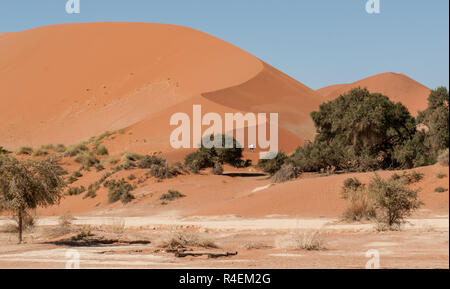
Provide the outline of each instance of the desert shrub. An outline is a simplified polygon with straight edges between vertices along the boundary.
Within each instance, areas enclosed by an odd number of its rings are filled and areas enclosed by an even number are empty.
[[[444,150],[439,154],[438,159],[439,164],[443,165],[444,166],[449,166],[449,150],[448,148]]]
[[[67,149],[65,145],[63,144],[57,144],[55,148],[55,151],[61,153],[65,152]]]
[[[32,155],[33,153],[33,148],[29,147],[20,147],[16,152],[17,155]]]
[[[192,247],[213,248],[219,248],[212,240],[205,239],[196,234],[190,233],[178,233],[164,241],[160,245],[160,247],[171,251],[181,249],[188,247]]]
[[[436,176],[438,179],[441,179],[446,177],[448,175],[442,172],[439,173],[437,173]]]
[[[66,194],[71,196],[76,195],[77,195],[81,194],[86,191],[86,190],[84,186],[79,186],[81,187],[70,187],[67,192]]]
[[[144,156],[138,160],[137,165],[139,168],[144,169],[148,169],[152,167],[154,165],[162,165],[166,164],[166,160],[162,158],[152,155],[153,156],[146,155]]]
[[[222,164],[218,161],[215,161],[214,163],[214,167],[212,169],[212,173],[216,175],[222,175],[223,173],[223,168]]]
[[[265,172],[270,174],[273,175],[278,171],[280,170],[283,165],[288,159],[287,155],[283,152],[281,151],[279,152],[278,152],[275,158],[269,159],[260,159],[258,162],[257,167],[261,169]]]
[[[95,183],[89,185],[88,188],[87,192],[84,196],[83,198],[85,199],[88,198],[94,198],[98,195],[96,193],[100,188],[100,184],[99,182],[95,182]]]
[[[343,218],[348,221],[359,221],[365,219],[369,220],[376,217],[375,205],[373,201],[367,191],[365,185],[360,182],[357,178],[347,178],[344,182],[341,194],[342,198],[350,202],[346,208],[343,214]]]
[[[0,148],[0,155],[7,154],[11,153],[10,152],[2,147],[1,145]]]
[[[96,147],[95,153],[100,156],[108,155],[109,153],[107,149],[104,145],[101,144]]]
[[[414,171],[410,173],[403,172],[401,175],[394,173],[391,177],[392,180],[398,181],[402,182],[406,184],[410,184],[418,182],[423,179],[424,174]]]
[[[121,200],[124,204],[129,202],[135,198],[129,193],[134,189],[133,186],[128,183],[123,179],[117,181],[115,180],[109,180],[104,183],[104,187],[108,188],[109,190],[108,195],[108,199],[110,203],[113,203],[118,201]]]
[[[99,163],[99,161],[94,153],[87,151],[89,152],[81,152],[76,156],[75,161],[81,164],[82,164],[82,169],[88,169],[93,166]]]
[[[38,149],[34,151],[33,150],[32,156],[45,156],[49,154],[48,150],[41,148]]]
[[[298,177],[300,173],[298,168],[292,164],[284,164],[273,176],[271,179],[272,183],[280,183],[288,181],[294,179]]]
[[[120,162],[120,166],[122,169],[126,169],[127,170],[136,167],[136,162],[142,159],[145,156],[139,155],[141,154],[125,152],[121,154],[123,155],[122,156]]]
[[[436,187],[434,191],[437,193],[442,193],[447,191],[449,190],[443,187]]]
[[[72,174],[74,177],[79,178],[83,176],[81,172],[79,171],[74,171]]]
[[[185,158],[185,164],[192,172],[196,173],[201,170],[205,168],[213,167],[214,163],[211,157],[208,152],[199,150],[190,154],[188,154]]]
[[[101,165],[103,166],[114,165],[120,162],[119,158],[115,157],[105,157],[107,158],[103,158],[100,162]]]
[[[136,179],[136,176],[133,174],[131,174],[126,178],[131,181],[132,180]]]
[[[179,191],[175,190],[168,190],[168,192],[161,195],[160,200],[164,200],[171,201],[180,198],[185,197],[185,195],[181,194]]]
[[[165,179],[173,177],[172,171],[166,163],[158,165],[159,164],[156,164],[152,165],[150,169],[150,175],[156,178],[163,179]]]
[[[296,232],[292,234],[279,238],[276,242],[276,246],[283,249],[304,250],[310,251],[315,250],[321,250],[326,249],[324,238],[324,234],[320,231],[316,231],[300,232]]]
[[[47,145],[43,145],[39,148],[41,149],[46,150],[54,150],[55,148],[56,147],[52,144],[45,144]]]
[[[89,151],[89,149],[85,143],[82,143],[74,145],[68,147],[63,155],[73,157],[78,155],[78,154]]]
[[[101,163],[98,163],[94,165],[95,168],[97,172],[103,171],[105,168]]]
[[[390,228],[399,227],[403,222],[405,217],[409,216],[414,211],[419,208],[422,204],[417,198],[418,190],[413,190],[408,188],[404,180],[391,178],[387,180],[384,180],[377,175],[372,180],[368,188],[370,196],[374,200],[377,210],[377,217],[381,223],[383,223]]]
[[[235,167],[241,167],[249,165],[250,161],[242,160],[242,154],[243,150],[235,139],[229,136],[223,135],[218,135],[214,136],[212,135],[209,137],[203,138],[201,146],[199,150],[186,156],[185,159],[185,165],[194,172],[197,172],[205,168],[214,168],[216,161],[223,165],[223,164],[227,163]],[[210,148],[205,147],[204,144],[208,140],[214,143],[214,146]],[[233,145],[230,148],[224,147],[229,143]]]

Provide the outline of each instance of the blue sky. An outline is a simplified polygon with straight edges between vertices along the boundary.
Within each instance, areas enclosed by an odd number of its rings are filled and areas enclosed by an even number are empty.
[[[443,85],[449,87],[449,0],[380,0],[381,8],[380,14],[368,14],[365,9],[366,0],[161,0],[81,0],[81,14],[67,14],[65,10],[66,0],[0,0],[0,32],[18,31],[46,25],[75,22],[124,21],[167,23],[192,27],[213,35],[234,44],[251,53],[314,89],[333,84],[351,82],[382,72],[392,72],[403,73],[431,88]]]

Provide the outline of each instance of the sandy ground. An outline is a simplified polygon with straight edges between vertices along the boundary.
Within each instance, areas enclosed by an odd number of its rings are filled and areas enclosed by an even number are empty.
[[[183,219],[156,217],[136,217],[130,218],[77,216],[73,226],[87,228],[112,227],[119,223],[124,224],[122,235],[146,238],[152,242],[148,245],[72,247],[46,244],[41,235],[46,229],[57,226],[58,218],[48,217],[40,218],[37,227],[25,235],[25,244],[16,245],[16,235],[9,233],[0,233],[0,268],[64,268],[67,261],[73,258],[73,249],[80,255],[80,268],[364,268],[369,259],[365,253],[370,250],[378,250],[381,268],[448,268],[449,252],[449,220],[448,215],[429,219],[410,219],[400,232],[377,232],[372,224],[349,224],[339,223],[337,219],[287,219],[273,218],[253,219],[226,217],[199,217]],[[161,251],[158,245],[174,234],[182,232],[196,234],[214,242],[219,246],[219,251],[237,251],[239,255],[214,259],[203,257],[194,257],[176,258],[174,254]],[[298,250],[289,245],[302,236],[320,231],[320,237],[324,244],[324,248],[318,251]],[[11,220],[2,217],[0,223],[2,227]]]

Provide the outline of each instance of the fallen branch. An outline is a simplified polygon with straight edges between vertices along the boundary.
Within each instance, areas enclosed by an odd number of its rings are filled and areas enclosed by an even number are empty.
[[[222,251],[224,252],[203,251],[177,251],[179,252],[175,252],[175,256],[180,258],[188,256],[194,256],[194,257],[206,255],[209,257],[207,258],[215,258],[222,257],[233,256],[238,254],[236,251],[232,252],[228,252]]]

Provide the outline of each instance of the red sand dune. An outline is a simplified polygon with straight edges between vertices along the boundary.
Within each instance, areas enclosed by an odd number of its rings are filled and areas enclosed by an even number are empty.
[[[321,102],[319,94],[266,64],[250,54],[226,42],[196,30],[174,25],[142,23],[85,23],[49,26],[20,32],[0,34],[0,123],[0,135],[3,146],[12,149],[25,145],[34,146],[50,143],[74,144],[109,130],[126,129],[127,134],[111,142],[112,153],[125,150],[145,151],[154,150],[170,151],[169,134],[175,128],[168,125],[172,112],[185,112],[192,115],[192,104],[202,104],[205,111],[228,112],[279,112],[281,148],[290,152],[305,139],[313,138],[314,128],[309,116],[310,111],[317,108]]]
[[[430,89],[403,74],[391,73],[384,73],[373,76],[348,84],[341,84],[328,86],[317,90],[317,92],[327,100],[332,100],[343,94],[353,88],[358,87],[366,88],[373,93],[381,93],[387,96],[394,102],[401,102],[408,108],[412,115],[416,116],[418,111],[426,109],[427,105],[427,99],[430,93]]]

